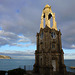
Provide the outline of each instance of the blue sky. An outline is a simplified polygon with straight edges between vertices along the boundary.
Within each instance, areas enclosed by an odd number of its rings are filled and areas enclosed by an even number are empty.
[[[46,4],[49,4],[50,5],[53,12],[55,12],[56,19],[58,30],[60,29],[62,34],[62,47],[64,51],[65,55],[64,53],[65,59],[75,59],[75,34],[74,36],[75,32],[75,9],[74,11],[75,4],[75,0],[40,0],[42,1],[38,0],[34,1],[36,0],[0,0],[0,55],[7,55],[12,57],[13,58],[28,58],[33,59],[34,57],[34,53],[36,49],[36,33],[39,32],[40,28],[40,23],[42,11]]]

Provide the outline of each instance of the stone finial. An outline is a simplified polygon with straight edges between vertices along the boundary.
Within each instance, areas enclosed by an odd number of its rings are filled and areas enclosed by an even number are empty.
[[[50,29],[50,20],[48,14],[49,16],[50,10],[50,6],[47,4],[43,10],[43,12],[45,16],[45,25],[49,27]]]
[[[51,7],[47,4],[45,7],[46,8],[47,7]]]

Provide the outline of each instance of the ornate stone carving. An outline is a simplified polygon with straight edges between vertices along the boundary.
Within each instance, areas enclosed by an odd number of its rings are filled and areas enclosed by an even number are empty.
[[[61,38],[61,34],[60,29],[58,32],[56,23],[55,18],[55,13],[52,12],[51,7],[52,6],[46,5],[44,9],[43,10],[41,18],[40,31],[41,32],[37,33],[37,50],[35,52],[35,57],[36,55],[35,60],[34,71],[38,72],[42,75],[53,75],[53,72],[60,72],[65,73],[66,71],[66,67],[64,65],[64,59],[63,54],[64,54],[62,49]],[[51,16],[53,19],[53,25],[51,29],[50,25],[50,20]],[[44,29],[43,24],[43,20],[45,17],[45,25],[46,25]]]

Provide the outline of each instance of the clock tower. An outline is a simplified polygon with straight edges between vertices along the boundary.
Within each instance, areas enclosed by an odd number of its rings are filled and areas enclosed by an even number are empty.
[[[34,71],[40,73],[42,75],[52,75],[56,73],[63,73],[63,75],[65,74],[66,70],[66,66],[64,64],[64,53],[62,49],[61,37],[61,33],[60,30],[57,30],[57,25],[55,19],[55,13],[52,12],[51,7],[52,6],[46,5],[44,9],[43,10],[41,17],[41,21],[39,34],[38,32],[36,36],[37,38],[37,50],[35,52],[35,58]],[[51,28],[50,23],[51,25],[50,21],[52,17],[53,22],[53,26]],[[45,20],[45,28],[44,25],[44,18]]]

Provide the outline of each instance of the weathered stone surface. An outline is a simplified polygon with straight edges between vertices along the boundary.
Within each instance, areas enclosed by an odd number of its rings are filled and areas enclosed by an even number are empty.
[[[42,75],[52,75],[55,73],[53,72],[58,72],[63,74],[64,75],[66,72],[66,66],[64,64],[64,53],[62,49],[61,36],[61,34],[60,29],[58,32],[55,19],[55,13],[52,12],[51,7],[52,6],[46,5],[44,9],[43,8],[42,18],[42,20],[44,15],[45,19],[45,25],[47,26],[43,27],[43,23],[42,22],[44,21],[41,20],[40,32],[38,33],[37,34],[37,50],[35,52],[35,58],[34,71],[41,74]],[[48,20],[48,15],[50,17],[52,15],[53,21],[53,27],[51,28],[49,23],[50,19],[49,21],[50,18]]]
[[[43,23],[44,25],[44,17],[45,19],[45,26],[47,26],[52,29],[53,29],[57,30],[57,25],[55,19],[55,13],[52,12],[51,7],[52,6],[46,5],[44,9],[43,10],[41,17],[41,19],[40,30],[42,28],[43,30],[44,26]],[[53,20],[53,24],[52,28],[51,28],[50,24],[51,16]]]

